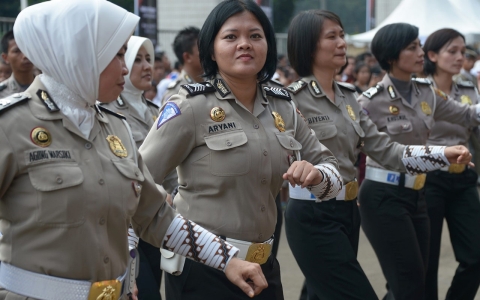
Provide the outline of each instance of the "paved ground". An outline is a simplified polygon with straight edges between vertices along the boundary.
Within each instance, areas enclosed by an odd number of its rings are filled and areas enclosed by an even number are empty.
[[[279,248],[278,259],[281,265],[282,277],[282,281],[284,288],[284,292],[285,300],[298,300],[304,278],[294,259],[288,246],[284,231],[283,230]],[[383,297],[385,290],[385,280],[382,273],[377,259],[373,250],[362,231],[361,233],[358,258],[361,265],[369,279],[379,298]],[[442,240],[442,245],[440,261],[439,280],[439,293],[440,299],[444,299],[457,265],[453,253],[446,224],[444,224],[444,230]],[[480,300],[480,294],[477,294],[475,300]],[[162,298],[165,299],[162,284]],[[344,300],[342,299],[331,299],[334,300]]]

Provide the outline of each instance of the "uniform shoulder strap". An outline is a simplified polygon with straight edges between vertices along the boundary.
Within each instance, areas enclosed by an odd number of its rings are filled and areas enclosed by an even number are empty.
[[[353,92],[356,92],[355,86],[349,83],[336,81],[337,84],[341,87]]]
[[[362,93],[362,95],[363,95],[369,99],[372,99],[373,97],[384,89],[383,85],[379,84],[378,84],[375,86],[370,88]]]
[[[291,101],[292,99],[287,89],[278,87],[264,86],[263,88],[267,96],[273,96],[284,100]]]
[[[114,116],[120,119],[125,120],[127,119],[122,115],[115,112],[101,105],[95,105],[96,108],[106,113]]]
[[[0,83],[0,91],[2,91],[7,88],[7,85],[4,83]]]
[[[475,87],[475,85],[470,81],[460,80],[456,82],[458,86],[464,87],[466,88],[470,88],[474,89]]]
[[[186,90],[189,94],[191,96],[193,96],[201,94],[211,93],[216,91],[216,89],[208,82],[203,82],[201,83],[197,83],[182,85],[181,87]]]
[[[414,81],[421,84],[427,85],[431,85],[432,83],[432,81],[426,78],[422,78],[414,77],[413,76],[412,81]]]
[[[280,81],[274,79],[270,79],[269,82],[272,84],[277,85],[281,87],[285,87],[284,86]]]
[[[307,84],[306,82],[302,80],[299,80],[294,82],[287,87],[288,90],[294,94],[296,94],[301,90],[307,86]]]
[[[175,79],[177,80],[173,80],[172,83],[171,81],[167,87],[167,89],[174,89],[178,84],[179,82],[180,84],[181,79],[179,78]]]
[[[0,100],[0,114],[4,112],[8,109],[14,106],[27,100],[31,99],[31,97],[28,93],[24,92],[22,93],[16,93]]]

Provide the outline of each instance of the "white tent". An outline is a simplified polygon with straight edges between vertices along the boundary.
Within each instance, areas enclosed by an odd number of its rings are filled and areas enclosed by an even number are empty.
[[[480,0],[403,0],[384,21],[375,28],[367,32],[350,36],[353,43],[369,43],[380,28],[388,24],[401,22],[405,23],[409,23],[419,28],[419,38],[423,41],[433,32],[442,28],[453,28],[466,35],[467,43],[472,42],[472,39],[480,35],[480,21],[478,20],[480,11]]]

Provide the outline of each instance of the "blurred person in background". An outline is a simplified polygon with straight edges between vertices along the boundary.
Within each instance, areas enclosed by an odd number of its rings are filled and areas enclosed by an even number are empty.
[[[347,62],[342,71],[342,76],[340,81],[351,83],[353,84],[355,80],[355,76],[354,72],[355,66],[355,57],[351,56],[347,56]]]
[[[464,53],[465,58],[461,69],[459,73],[454,75],[454,80],[467,81],[472,82],[478,89],[477,74],[472,73],[475,71],[473,70],[476,60],[477,62],[478,53],[476,49],[472,46],[467,45],[465,51],[465,55]]]
[[[155,81],[152,81],[149,89],[144,91],[144,94],[143,94],[145,98],[151,100],[153,103],[152,98],[153,100],[156,96],[157,92]]]
[[[363,62],[360,62],[355,65],[354,72],[354,77],[355,79],[354,84],[356,91],[360,94],[370,88],[371,72],[370,68],[367,64]]]
[[[0,82],[2,82],[6,80],[11,76],[12,72],[12,70],[9,64],[6,63],[0,55]]]

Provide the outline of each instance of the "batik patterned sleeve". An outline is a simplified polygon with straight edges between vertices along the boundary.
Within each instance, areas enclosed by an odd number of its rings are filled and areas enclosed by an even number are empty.
[[[306,187],[318,200],[328,200],[336,197],[342,188],[343,184],[342,178],[338,171],[332,164],[327,163],[323,163],[315,166],[318,170],[322,173],[323,179],[321,183],[317,185]]]
[[[406,168],[407,172],[413,175],[423,173],[439,169],[446,166],[450,165],[449,161],[444,154],[445,146],[406,146],[403,155],[402,161]]]

